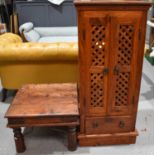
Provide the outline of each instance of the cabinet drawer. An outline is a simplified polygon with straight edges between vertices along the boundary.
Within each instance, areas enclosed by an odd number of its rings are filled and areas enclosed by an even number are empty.
[[[132,118],[133,117],[125,116],[121,117],[123,116],[119,117],[100,117],[86,118],[86,123],[85,121],[86,129],[86,133],[88,134],[103,133],[107,133],[128,132],[132,130],[134,130],[134,124]]]

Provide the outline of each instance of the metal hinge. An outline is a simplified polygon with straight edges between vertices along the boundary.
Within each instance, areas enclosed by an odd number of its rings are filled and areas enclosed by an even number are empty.
[[[86,100],[84,96],[83,101],[84,107],[86,107]]]
[[[132,104],[134,104],[135,100],[135,96],[132,96]]]
[[[82,33],[83,37],[84,42],[85,40],[85,31],[84,29]]]
[[[139,33],[138,38],[140,42],[141,39],[141,29],[139,29]]]
[[[77,83],[77,98],[78,102],[80,102],[80,98],[79,89],[79,85]]]

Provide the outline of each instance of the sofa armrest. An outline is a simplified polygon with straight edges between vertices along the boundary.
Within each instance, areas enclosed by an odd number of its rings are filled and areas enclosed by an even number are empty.
[[[40,37],[39,33],[34,30],[33,27],[33,23],[29,22],[27,23],[26,23],[20,26],[19,31],[23,39],[23,40],[27,42],[27,41],[32,42],[37,42],[40,38]]]
[[[33,23],[29,22],[28,22],[24,24],[23,24],[19,27],[19,31],[20,33],[24,32],[28,32],[33,29]]]
[[[21,43],[22,41],[21,37],[15,34],[11,33],[6,33],[2,35],[0,35],[0,44],[5,44],[5,42],[8,47],[8,43]]]
[[[0,62],[12,61],[16,62],[21,61],[37,61],[35,62],[42,61],[47,61],[45,62],[52,61],[64,61],[68,62],[73,61],[77,61],[78,55],[78,44],[76,43],[16,43],[18,44],[13,44],[5,45],[7,44],[0,45]]]

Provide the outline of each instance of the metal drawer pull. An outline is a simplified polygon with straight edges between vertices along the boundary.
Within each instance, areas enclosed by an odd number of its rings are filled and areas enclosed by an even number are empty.
[[[122,121],[119,122],[119,127],[122,128],[126,127],[125,126],[125,123]]]
[[[97,122],[95,122],[92,124],[93,128],[97,128],[99,126]]]

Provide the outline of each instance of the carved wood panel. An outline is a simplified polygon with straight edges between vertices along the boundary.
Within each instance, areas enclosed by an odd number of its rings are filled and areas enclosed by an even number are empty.
[[[118,41],[117,58],[116,57],[117,61],[116,66],[119,66],[124,67],[122,66],[130,67],[131,63],[132,52],[133,44],[133,35],[134,29],[133,25],[129,25],[125,24],[127,25],[121,25],[119,26]],[[128,97],[130,74],[130,72],[125,72],[127,71],[119,73],[116,77],[116,81],[115,98],[115,106],[128,106]]]
[[[116,82],[115,97],[115,106],[127,106],[128,104],[128,97],[129,83],[130,73],[126,72],[128,73],[120,73],[116,78]]]
[[[133,42],[133,33],[134,27],[131,25],[120,25],[119,30],[118,51],[118,64],[121,65],[130,65],[131,61],[131,55],[133,44],[132,46]]]
[[[116,68],[117,68],[116,71],[114,70],[113,73],[115,77],[114,90],[113,96],[114,94],[113,103],[113,111],[118,114],[123,113],[121,114],[130,112],[131,101],[131,97],[130,92],[132,87],[131,84],[131,70],[130,70],[132,63],[133,50],[134,32],[134,26],[130,24],[120,24],[119,27],[117,34],[118,36],[117,47],[115,53],[116,51],[115,64],[114,69]]]
[[[91,63],[92,61],[92,66],[104,66],[105,64],[105,45],[104,47],[105,43],[104,41],[105,37],[105,26],[103,25],[98,25],[92,24],[91,27],[91,47],[92,45],[91,49],[92,59]]]
[[[103,107],[104,105],[104,92],[103,88],[104,90],[103,85],[103,74],[98,72],[99,73],[91,73],[90,77],[91,81],[90,88],[90,93],[91,97],[90,104],[91,107]]]
[[[87,67],[88,71],[87,78],[88,85],[87,92],[89,97],[88,97],[87,101],[88,111],[87,111],[89,116],[94,114],[97,115],[101,116],[105,114],[106,110],[106,95],[107,75],[105,75],[104,70],[106,69],[108,60],[108,44],[107,40],[109,37],[109,28],[107,24],[107,17],[103,15],[103,17],[99,18],[91,17],[87,19],[87,24],[88,22],[87,28],[89,32],[86,39],[87,41],[88,52],[87,54],[88,60]]]
[[[110,80],[109,81],[109,91],[108,96],[109,106],[108,110],[109,114],[116,115],[126,115],[131,114],[132,106],[133,106],[134,90],[134,65],[135,61],[136,45],[135,40],[139,39],[138,38],[138,27],[136,14],[134,17],[131,13],[130,18],[130,20],[124,16],[126,15],[121,15],[121,17],[119,13],[112,18],[112,25],[111,34],[113,34],[111,48],[112,49],[110,55],[112,57],[109,64],[110,66],[111,71],[112,70],[109,76]]]
[[[93,116],[95,115],[100,116],[104,116],[108,113],[106,112],[118,115],[123,114],[127,114],[131,110],[132,92],[133,86],[131,82],[134,78],[132,75],[131,69],[134,63],[134,52],[135,48],[134,41],[136,36],[137,39],[138,34],[134,31],[138,32],[137,21],[136,22],[137,17],[131,15],[130,22],[123,13],[120,18],[120,12],[115,17],[107,13],[102,15],[101,11],[99,17],[95,17],[92,13],[89,17],[86,13],[85,24],[86,36],[85,34],[86,52],[86,83],[87,83],[85,91],[87,98],[85,99],[87,108],[85,113],[89,116]]]

